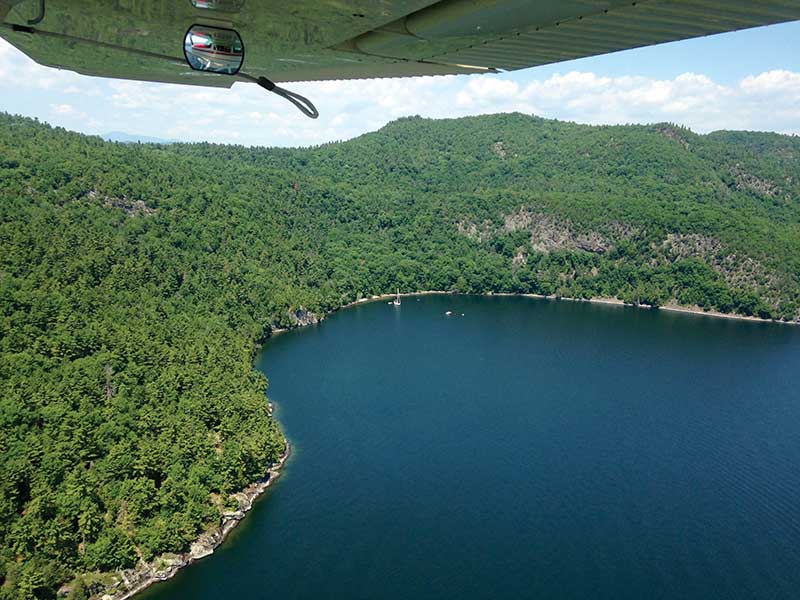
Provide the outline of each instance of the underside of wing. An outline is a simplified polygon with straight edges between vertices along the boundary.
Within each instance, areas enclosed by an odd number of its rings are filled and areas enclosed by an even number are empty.
[[[481,73],[513,70],[666,42],[800,19],[800,0],[467,0],[297,0],[282,3],[245,0],[0,0],[1,35],[41,64],[99,76],[228,87],[236,78],[191,70],[183,58],[183,37],[193,23],[238,30],[246,48],[244,70],[251,75],[267,77],[274,81],[326,80],[464,73]]]

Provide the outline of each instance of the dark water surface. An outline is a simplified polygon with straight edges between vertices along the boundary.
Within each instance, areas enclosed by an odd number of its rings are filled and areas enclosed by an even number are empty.
[[[428,297],[405,299],[399,310],[380,302],[341,311],[322,324],[273,338],[257,363],[270,379],[269,395],[295,451],[283,475],[217,552],[142,595],[147,600],[318,598],[535,598],[680,599],[793,598],[800,597],[800,328],[606,306],[516,298]]]

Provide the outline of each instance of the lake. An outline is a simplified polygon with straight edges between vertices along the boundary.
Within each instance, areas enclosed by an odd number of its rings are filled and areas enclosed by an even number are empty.
[[[316,598],[537,598],[680,599],[796,598],[800,587],[800,328],[623,307],[512,297],[405,297],[400,308],[377,302],[343,310],[318,325],[276,336],[266,343],[256,365],[271,379],[268,394],[294,450],[283,475],[216,553],[139,596],[148,600]]]

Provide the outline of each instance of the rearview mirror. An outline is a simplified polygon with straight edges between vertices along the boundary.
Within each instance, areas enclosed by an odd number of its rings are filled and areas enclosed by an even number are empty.
[[[234,75],[239,71],[244,61],[244,44],[239,34],[235,30],[211,27],[200,25],[193,25],[186,33],[184,41],[184,52],[186,60],[192,69],[197,70],[223,74]]]

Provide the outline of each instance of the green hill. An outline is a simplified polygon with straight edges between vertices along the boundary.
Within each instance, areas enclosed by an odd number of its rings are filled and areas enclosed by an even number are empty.
[[[672,125],[592,127],[511,114],[439,121],[407,117],[354,140],[306,149],[269,149],[205,144],[125,145],[72,133],[23,118],[0,114],[0,561],[0,598],[49,598],[77,573],[114,571],[167,552],[185,550],[198,533],[217,524],[233,493],[264,474],[285,447],[264,395],[266,380],[251,367],[258,344],[275,328],[289,327],[363,297],[393,291],[520,292],[583,298],[614,297],[645,305],[676,304],[780,320],[800,319],[800,138],[761,133],[723,132],[702,136]]]

